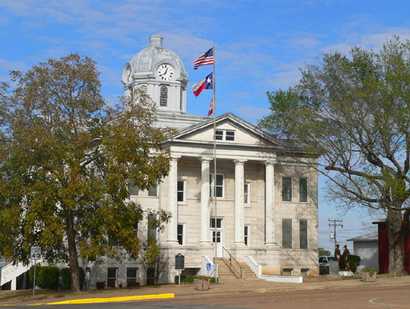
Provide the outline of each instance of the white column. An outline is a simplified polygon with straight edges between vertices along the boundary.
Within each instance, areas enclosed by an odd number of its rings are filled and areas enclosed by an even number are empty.
[[[210,172],[210,160],[212,159],[206,158],[201,158],[201,227],[200,242],[210,242],[209,235],[209,224],[210,220],[209,215],[209,202],[210,188],[209,184]]]
[[[14,291],[17,289],[17,278],[13,278],[15,279],[12,279],[11,284],[11,290]]]
[[[234,217],[235,239],[235,243],[244,244],[244,163],[247,160],[235,160],[235,202]]]
[[[170,161],[169,171],[168,178],[168,212],[170,213],[171,217],[168,223],[168,237],[167,242],[177,242],[177,228],[178,220],[177,215],[178,217],[177,200],[177,165],[178,161],[177,161],[179,157],[175,156],[171,156]]]
[[[274,232],[273,215],[273,211],[275,196],[274,170],[274,161],[265,161],[265,171],[266,176],[265,183],[265,240],[266,244],[274,244]]]

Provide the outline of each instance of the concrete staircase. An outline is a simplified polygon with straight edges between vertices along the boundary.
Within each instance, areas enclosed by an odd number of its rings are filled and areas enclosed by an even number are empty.
[[[242,271],[242,278],[245,280],[258,280],[256,275],[246,263],[242,262],[240,262],[241,267]]]
[[[26,272],[31,268],[31,264],[25,265],[22,263],[15,264],[11,263],[9,263],[0,268],[0,287],[4,285],[9,282],[11,282],[11,290],[16,290],[16,285],[17,277],[25,273]]]
[[[242,262],[234,263],[230,263],[228,259],[224,258],[215,258],[215,262],[218,266],[218,271],[219,279],[221,283],[228,283],[249,280],[258,280],[254,273],[247,264]]]

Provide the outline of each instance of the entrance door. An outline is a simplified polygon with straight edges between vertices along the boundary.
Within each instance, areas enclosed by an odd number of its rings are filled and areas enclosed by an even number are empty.
[[[215,247],[216,245],[216,253],[217,257],[223,257],[223,233],[222,222],[222,218],[218,218],[212,217],[210,221],[210,225],[212,233],[212,241],[214,245]]]

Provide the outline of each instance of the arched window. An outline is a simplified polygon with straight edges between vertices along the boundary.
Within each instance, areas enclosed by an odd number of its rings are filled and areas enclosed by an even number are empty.
[[[166,85],[161,85],[160,88],[160,106],[167,106],[168,93],[168,89]]]

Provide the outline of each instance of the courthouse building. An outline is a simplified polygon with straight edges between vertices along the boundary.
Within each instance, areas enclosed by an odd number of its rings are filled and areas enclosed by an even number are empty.
[[[145,210],[164,209],[172,215],[165,229],[157,235],[167,266],[162,275],[162,281],[173,281],[175,274],[175,255],[182,254],[185,258],[185,269],[204,271],[204,262],[214,261],[214,257],[226,258],[231,256],[241,263],[250,263],[254,271],[256,264],[265,274],[317,274],[318,221],[317,172],[311,167],[317,158],[310,156],[288,141],[279,139],[231,113],[220,115],[215,118],[193,115],[187,112],[188,77],[182,61],[176,53],[163,47],[163,38],[155,35],[150,38],[149,45],[134,56],[124,67],[122,79],[127,95],[131,95],[139,89],[145,92],[155,103],[158,111],[156,126],[174,128],[176,133],[163,144],[163,149],[171,154],[169,175],[149,190],[132,190],[130,199],[137,200]],[[146,278],[146,271],[138,261],[108,261],[93,267],[93,282],[108,280],[109,285],[124,286],[135,278],[143,285]],[[213,175],[214,143],[214,120],[216,124],[216,175]],[[139,237],[145,242],[147,234],[146,222],[140,226]],[[216,195],[216,207],[212,201]],[[214,193],[214,180],[217,188]]]

